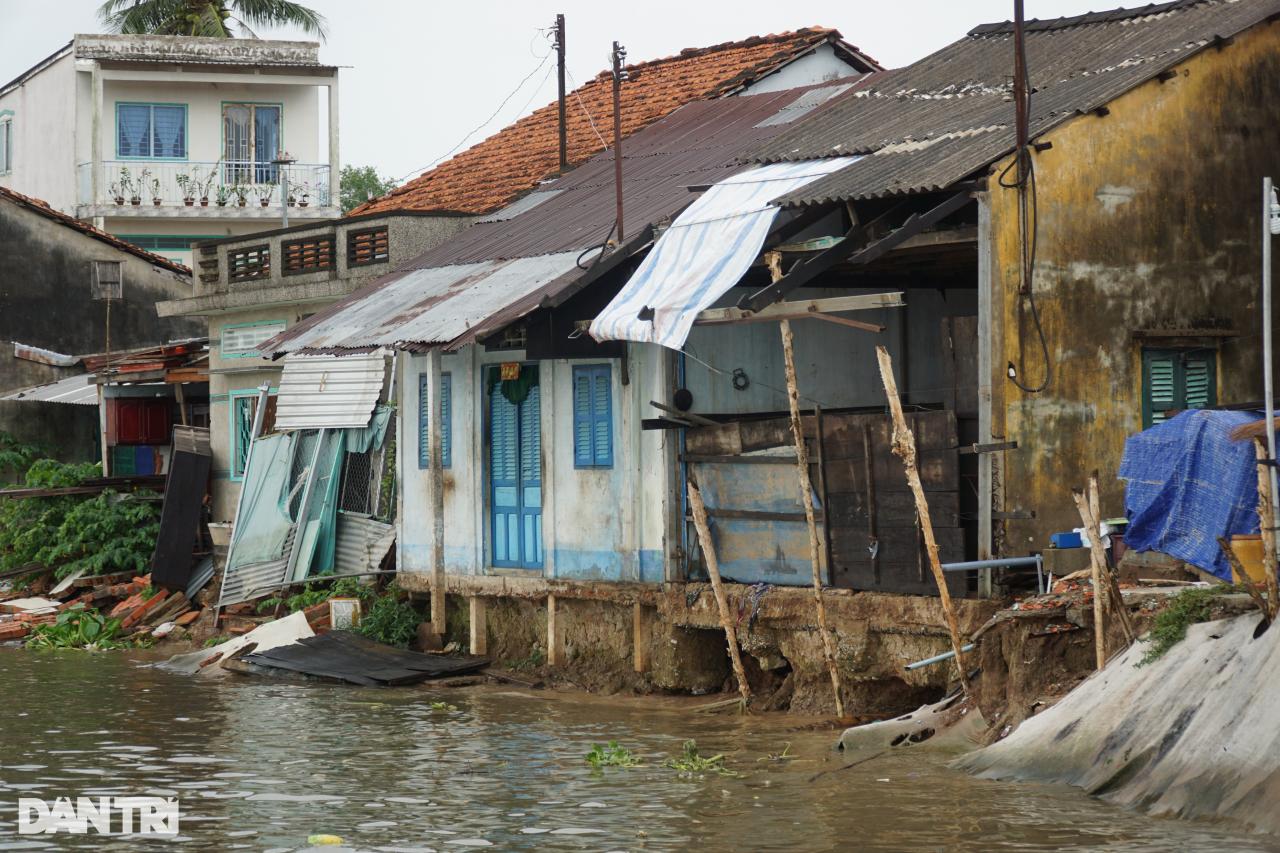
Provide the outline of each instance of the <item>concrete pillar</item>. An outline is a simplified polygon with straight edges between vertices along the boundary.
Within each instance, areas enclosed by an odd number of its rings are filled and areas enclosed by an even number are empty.
[[[479,596],[471,596],[469,600],[469,622],[470,630],[469,645],[470,653],[474,655],[487,655],[487,616],[485,599]]]
[[[558,667],[564,665],[564,652],[561,633],[558,628],[557,619],[558,602],[555,594],[549,594],[547,598],[547,661],[550,666]]]
[[[339,144],[339,100],[338,73],[336,69],[328,87],[328,125],[331,204],[336,207],[340,205],[340,167]]]

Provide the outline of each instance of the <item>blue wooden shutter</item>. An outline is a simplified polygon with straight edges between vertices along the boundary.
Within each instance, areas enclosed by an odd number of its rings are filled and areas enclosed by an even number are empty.
[[[419,373],[418,421],[418,465],[419,469],[428,469],[430,465],[430,443],[429,426],[430,420],[429,397],[429,373]]]
[[[606,468],[612,466],[611,364],[575,366],[573,376],[574,435],[574,450],[575,468]]]
[[[441,413],[442,467],[451,468],[451,374],[443,373],[441,379]]]
[[[593,464],[599,467],[612,467],[611,370],[609,364],[595,367],[592,377],[593,387],[592,403],[593,425]]]

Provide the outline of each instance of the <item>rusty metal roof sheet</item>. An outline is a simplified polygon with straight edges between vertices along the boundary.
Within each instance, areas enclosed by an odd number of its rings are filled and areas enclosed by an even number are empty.
[[[817,116],[809,116],[753,153],[754,161],[769,162],[855,154],[868,155],[849,167],[778,200],[782,205],[801,205],[939,190],[978,172],[1014,148],[1012,85],[1013,25],[1002,23],[979,26],[955,43],[905,68],[870,75]],[[1092,111],[1206,48],[1280,14],[1280,0],[1182,0],[1170,3],[1026,23],[1026,47],[1032,87],[1030,130],[1034,137],[1072,117]]]
[[[585,271],[576,264],[580,256],[609,239],[616,212],[612,153],[604,153],[536,191],[550,196],[508,218],[480,222],[261,346],[262,352],[341,352],[380,346],[411,348],[441,344],[452,350],[474,340],[479,330],[490,331],[517,320],[551,297],[570,288]],[[815,86],[690,103],[624,141],[624,235],[631,239],[649,225],[674,216],[695,198],[690,187],[706,187],[744,167],[738,159],[757,145],[785,130],[789,123],[765,124],[815,88],[828,88],[838,95],[837,80]],[[808,114],[817,114],[828,106],[825,102]]]

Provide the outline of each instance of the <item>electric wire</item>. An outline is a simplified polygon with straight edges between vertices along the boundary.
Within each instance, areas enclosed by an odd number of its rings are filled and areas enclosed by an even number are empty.
[[[609,151],[609,146],[598,129],[593,118],[582,99],[580,93],[580,86],[574,78],[571,72],[566,68],[566,73],[574,87],[573,94],[581,111],[587,119],[590,127],[595,134],[602,146],[602,150]]]
[[[402,182],[412,176],[418,175],[451,156],[464,146],[474,135],[490,124],[493,120],[534,75],[543,68],[554,51],[550,51],[542,57],[537,66],[520,80],[514,89],[506,95],[491,114],[469,132],[454,146],[450,150],[423,166],[410,171],[400,178],[398,182]],[[542,86],[540,82],[535,89],[535,93]],[[549,76],[549,72],[544,77],[542,82]]]

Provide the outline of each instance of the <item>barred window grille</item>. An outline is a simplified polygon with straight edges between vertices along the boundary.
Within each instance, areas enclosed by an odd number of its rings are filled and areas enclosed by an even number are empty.
[[[332,235],[324,235],[285,242],[282,247],[283,271],[285,275],[289,275],[328,270],[332,269],[334,264],[334,239]]]
[[[244,281],[264,278],[270,276],[270,250],[268,245],[262,245],[246,248],[228,253],[229,280],[234,281]]]
[[[349,232],[347,238],[347,254],[348,266],[361,266],[387,262],[389,258],[389,236],[387,226]]]

